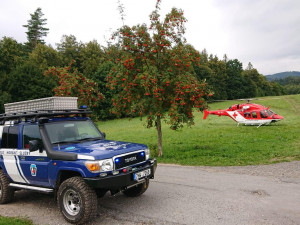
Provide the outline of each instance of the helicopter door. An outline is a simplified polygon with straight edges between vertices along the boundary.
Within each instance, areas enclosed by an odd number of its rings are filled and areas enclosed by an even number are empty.
[[[252,117],[253,119],[257,119],[257,112],[255,111],[252,112]]]

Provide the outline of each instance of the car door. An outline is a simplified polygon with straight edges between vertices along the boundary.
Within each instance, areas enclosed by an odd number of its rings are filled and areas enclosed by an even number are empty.
[[[8,121],[4,126],[1,131],[2,135],[1,136],[1,154],[3,161],[4,169],[12,181],[19,183],[28,183],[28,181],[24,175],[23,170],[22,171],[19,161],[19,157],[17,156],[21,153],[18,150],[19,132],[19,128],[20,128],[18,124],[16,125],[12,122]]]
[[[21,129],[21,134],[20,136],[22,140],[20,141],[21,143],[20,150],[28,153],[19,155],[19,161],[25,177],[31,185],[43,186],[48,187],[49,185],[48,168],[50,161],[45,151],[42,146],[42,142],[40,134],[38,125],[35,123],[31,124],[24,124]],[[38,140],[41,146],[41,151],[39,150],[31,152],[29,150],[29,140]]]

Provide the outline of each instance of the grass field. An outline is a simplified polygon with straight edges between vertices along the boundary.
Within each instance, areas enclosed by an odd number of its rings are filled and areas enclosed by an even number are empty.
[[[32,221],[27,219],[20,218],[8,217],[1,217],[0,215],[0,225],[33,225]]]
[[[163,156],[158,158],[158,162],[186,165],[202,165],[219,166],[268,164],[286,161],[300,160],[300,95],[292,95],[290,96],[267,97],[254,100],[253,103],[262,104],[266,106],[270,106],[272,110],[286,118],[282,121],[266,126],[262,126],[258,128],[254,126],[237,125],[233,120],[228,117],[221,117],[209,115],[207,119],[203,120],[203,113],[199,112],[195,112],[195,125],[190,128],[186,127],[178,131],[170,130],[167,124],[163,124]],[[98,122],[99,129],[107,134],[107,139],[114,140],[120,140],[147,144],[150,148],[153,156],[157,150],[157,134],[154,128],[148,129],[144,127],[145,119],[133,118],[135,119],[121,119],[102,122]],[[231,104],[242,103],[241,101],[228,101],[209,104],[211,110],[228,108]]]

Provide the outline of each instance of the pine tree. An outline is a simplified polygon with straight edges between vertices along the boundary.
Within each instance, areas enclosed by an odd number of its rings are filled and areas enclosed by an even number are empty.
[[[37,8],[35,12],[32,14],[30,14],[31,18],[31,19],[27,21],[28,23],[27,25],[23,25],[23,27],[25,27],[29,30],[26,32],[28,41],[26,44],[28,45],[29,49],[33,50],[37,45],[38,43],[45,44],[43,37],[46,37],[49,30],[48,28],[44,27],[46,24],[47,19],[42,18],[44,15],[41,10],[41,8]]]

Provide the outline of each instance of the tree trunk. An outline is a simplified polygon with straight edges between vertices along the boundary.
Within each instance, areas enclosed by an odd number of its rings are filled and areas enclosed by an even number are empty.
[[[161,124],[161,120],[160,116],[157,116],[156,125],[156,127],[158,135],[158,156],[162,156],[163,155],[162,148],[162,135]]]

